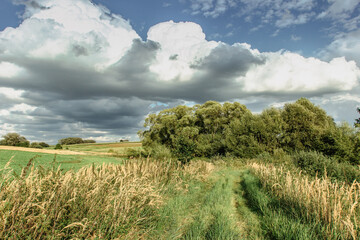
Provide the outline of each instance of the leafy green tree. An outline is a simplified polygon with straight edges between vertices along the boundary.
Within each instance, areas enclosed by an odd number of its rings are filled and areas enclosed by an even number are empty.
[[[258,117],[254,115],[250,112],[244,114],[240,119],[236,119],[232,120],[225,132],[225,139],[227,151],[232,154],[239,157],[252,158],[264,151],[264,147],[259,141],[260,133],[257,124]]]
[[[276,108],[271,108],[263,110],[259,117],[259,122],[260,140],[264,147],[267,152],[273,153],[275,149],[281,148],[281,142],[284,136],[285,127],[285,123],[281,115],[281,110]]]
[[[307,99],[305,98],[301,98],[294,103],[286,104],[282,112],[282,117],[285,123],[284,135],[282,139],[282,146],[287,150],[293,151],[296,150],[316,150],[316,146],[320,140],[321,137],[327,129],[336,127],[335,123],[331,117],[327,116],[326,112],[321,108],[316,106]]]
[[[69,138],[64,138],[59,140],[58,143],[61,145],[65,145],[80,144],[84,143],[84,140],[82,138],[76,137],[67,137]]]
[[[44,142],[39,142],[39,144],[40,146],[45,148],[50,146],[50,145]]]
[[[3,145],[14,146],[29,147],[30,143],[26,138],[17,133],[9,133],[1,137],[3,137],[2,143]]]
[[[62,145],[58,143],[58,145],[57,143],[54,149],[58,150],[59,149],[63,149]]]
[[[189,161],[192,157],[199,156],[211,157],[217,155],[232,154],[239,157],[254,157],[262,152],[274,153],[279,150],[288,152],[301,151],[317,151],[338,161],[356,163],[360,154],[360,142],[359,133],[349,126],[345,124],[337,126],[332,118],[322,109],[305,98],[300,98],[296,102],[287,104],[281,109],[272,108],[264,110],[261,114],[253,114],[243,105],[237,102],[220,104],[214,101],[210,101],[190,107],[186,106],[179,106],[161,111],[157,114],[151,114],[146,118],[144,126],[148,129],[138,133],[145,147],[158,146],[163,146],[184,163]]]
[[[42,149],[43,147],[38,143],[40,142],[32,142],[29,147],[32,148],[37,148]]]
[[[360,118],[356,119],[355,120],[355,125],[354,123],[355,127],[360,127]],[[357,108],[357,111],[360,115],[360,108]]]

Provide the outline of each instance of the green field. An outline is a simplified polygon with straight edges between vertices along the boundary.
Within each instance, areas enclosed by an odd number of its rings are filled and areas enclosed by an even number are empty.
[[[128,148],[133,148],[137,149],[141,148],[141,143],[139,142],[133,142],[125,143],[127,142],[124,143],[101,143],[83,144],[67,145],[63,146],[65,150],[66,149],[74,151],[86,152],[107,153],[125,154]]]
[[[111,163],[118,164],[123,162],[123,158],[114,156],[107,156],[85,155],[60,155],[41,153],[28,152],[20,151],[4,150],[0,150],[0,169],[2,169],[9,161],[11,159],[9,166],[17,173],[21,172],[21,169],[25,167],[28,163],[30,159],[34,158],[33,163],[35,167],[41,166],[45,168],[59,167],[65,171],[67,171],[71,169],[76,170],[80,169],[81,167],[88,166],[92,164],[99,165],[105,163]]]

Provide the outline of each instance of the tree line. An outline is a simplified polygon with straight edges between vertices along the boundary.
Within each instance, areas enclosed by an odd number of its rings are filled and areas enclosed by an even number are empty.
[[[23,147],[38,148],[43,148],[50,147],[50,145],[44,142],[34,142],[30,143],[25,137],[17,133],[6,133],[8,134],[2,136],[3,140],[0,140],[0,145],[15,146]],[[84,139],[77,137],[67,137],[69,138],[64,138],[59,140],[57,146],[58,149],[60,149],[61,145],[83,144],[88,143],[96,143],[96,141],[91,139]]]
[[[138,132],[145,147],[153,147],[157,145],[161,145],[167,148],[184,163],[195,157],[212,157],[218,155],[224,156],[229,155],[237,157],[251,158],[265,152],[272,153],[280,149],[288,153],[299,151],[316,151],[342,162],[347,162],[351,164],[360,164],[360,136],[358,130],[346,123],[337,125],[331,117],[322,109],[305,98],[300,98],[296,102],[287,104],[282,108],[273,108],[265,109],[261,114],[254,114],[244,105],[237,102],[221,104],[212,100],[192,107],[184,106],[179,106],[161,111],[157,114],[151,114],[146,118],[144,126],[147,130]],[[357,128],[360,123],[360,118],[354,123]]]

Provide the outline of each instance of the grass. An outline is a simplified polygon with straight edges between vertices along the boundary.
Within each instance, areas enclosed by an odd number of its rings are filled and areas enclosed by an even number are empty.
[[[301,240],[320,239],[314,229],[316,226],[305,222],[295,214],[291,214],[291,209],[289,209],[287,205],[270,196],[261,186],[259,179],[252,175],[249,171],[245,171],[242,176],[242,180],[241,184],[245,194],[244,196],[248,205],[254,213],[256,213],[260,221],[261,235],[263,236],[259,239],[292,239]]]
[[[144,160],[139,161],[128,161],[122,165],[103,165],[99,167],[84,167],[75,172],[71,171],[63,172],[32,167],[27,174],[14,178],[9,175],[2,175],[0,197],[0,239],[10,238],[19,239],[43,239],[49,238],[53,239],[92,238],[111,239],[119,237],[127,239],[140,239],[145,237],[153,227],[157,209],[164,202],[160,193],[170,184],[175,185],[179,183],[179,168],[177,164]]]
[[[125,142],[123,143],[100,143],[84,144],[66,145],[62,146],[66,149],[74,151],[86,152],[107,153],[126,154],[127,149],[129,148],[140,149],[142,145],[140,142]]]
[[[41,166],[45,168],[59,167],[65,171],[71,170],[77,170],[85,166],[88,166],[93,164],[98,165],[105,163],[111,163],[118,164],[123,162],[124,158],[108,156],[81,155],[58,155],[42,153],[25,152],[21,151],[4,150],[0,150],[0,170],[4,167],[11,158],[10,166],[15,172],[20,173],[22,168],[26,166],[29,160],[29,159],[36,157],[33,162],[36,167]]]
[[[337,183],[326,177],[311,179],[307,176],[300,174],[294,174],[275,167],[255,163],[250,165],[256,175],[260,180],[262,188],[271,194],[273,198],[277,199],[278,203],[291,210],[287,213],[292,215],[293,219],[298,219],[305,223],[311,223],[312,226],[310,232],[315,231],[320,235],[327,239],[359,239],[358,231],[360,230],[359,221],[360,223],[360,208],[358,202],[360,198],[360,184],[356,182],[350,185],[343,182]]]
[[[244,203],[240,208],[239,198],[242,199],[237,193],[239,185],[236,180],[240,177],[240,170],[219,166],[215,166],[207,162],[208,166],[212,166],[212,170],[202,172],[208,172],[208,176],[201,176],[197,173],[192,172],[191,176],[197,176],[196,178],[192,177],[191,181],[187,180],[183,181],[187,186],[185,191],[172,191],[167,194],[168,200],[164,206],[160,209],[159,221],[152,239],[222,239],[226,240],[237,239],[257,239],[257,233],[249,223],[247,216],[239,216],[240,212],[247,213],[251,212]]]
[[[184,239],[301,239],[358,239],[360,208],[358,204],[360,193],[360,183],[333,182],[325,176],[321,179],[299,174],[293,166],[284,164],[291,172],[286,171],[282,168],[276,167],[262,158],[250,161],[235,159],[194,160],[183,166],[171,160],[129,159],[103,155],[60,155],[4,150],[0,150],[0,239]],[[94,144],[72,145],[74,151],[105,151],[109,148],[142,148],[138,146],[115,144]],[[17,174],[7,174],[11,168]]]

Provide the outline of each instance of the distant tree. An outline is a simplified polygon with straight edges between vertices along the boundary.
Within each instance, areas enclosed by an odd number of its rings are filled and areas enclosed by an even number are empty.
[[[64,148],[60,145],[62,144],[57,143],[59,144],[56,144],[55,148],[56,150],[58,149],[62,149]]]
[[[96,143],[96,141],[91,139],[87,139],[82,141],[84,142],[82,143]]]
[[[30,143],[26,138],[17,133],[9,133],[7,134],[3,136],[2,135],[3,139],[1,142],[2,145],[14,146],[29,147]]]
[[[360,118],[356,119],[355,120],[355,125],[354,123],[355,127],[360,127]],[[357,108],[357,111],[360,115],[360,108]]]
[[[50,145],[44,142],[39,142],[39,145],[42,147],[49,147]]]
[[[84,140],[82,138],[76,137],[67,137],[69,138],[64,138],[59,140],[58,143],[61,145],[65,145],[80,144],[84,143]]]
[[[37,148],[42,149],[43,148],[40,144],[39,142],[33,142],[30,144],[30,148]]]

